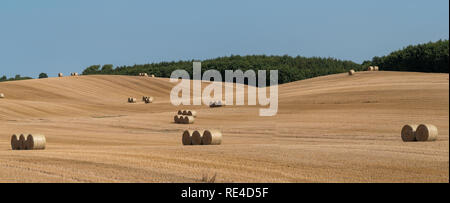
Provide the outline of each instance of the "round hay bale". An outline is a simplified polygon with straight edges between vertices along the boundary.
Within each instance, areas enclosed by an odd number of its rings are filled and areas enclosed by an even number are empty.
[[[58,73],[58,77],[63,77],[63,74],[62,73]]]
[[[404,142],[412,142],[416,141],[416,130],[418,126],[416,125],[406,125],[402,128],[401,133],[401,137]]]
[[[21,135],[15,134],[14,133],[11,137],[11,146],[12,150],[20,150],[20,146],[19,137]]]
[[[377,66],[372,67],[374,68],[373,71],[379,71],[379,67]]]
[[[205,130],[203,136],[202,141],[203,145],[220,145],[222,142],[222,133],[218,130]]]
[[[191,116],[183,116],[183,124],[193,124],[195,120],[195,118]]]
[[[183,111],[185,110],[178,110],[177,115],[183,115]]]
[[[151,77],[154,78],[155,78],[155,75],[152,74]]]
[[[183,132],[182,139],[182,144],[185,145],[192,145],[192,136],[195,131],[191,130],[186,130]]]
[[[354,71],[353,69],[349,71],[348,74],[351,76],[355,74],[355,69]]]
[[[130,103],[136,103],[137,101],[137,99],[135,98],[129,98],[128,101]]]
[[[44,150],[46,147],[46,139],[44,135],[37,134],[35,135],[29,134],[31,135],[28,135],[26,143],[27,147],[27,149],[32,150]]]
[[[153,97],[149,97],[146,99],[146,103],[153,103],[154,102],[154,98]]]
[[[2,93],[0,93],[0,98],[4,98],[6,96]]]
[[[367,70],[368,71],[373,71],[374,69],[374,67],[373,66],[369,66]]]
[[[182,115],[187,115],[188,111],[189,110],[183,110]]]
[[[186,115],[194,117],[194,118],[197,117],[197,112],[192,110],[188,110]]]
[[[199,131],[195,130],[197,131],[194,131],[191,138],[192,142],[192,145],[200,145],[204,144],[202,142],[204,131],[203,132]]]
[[[27,140],[27,135],[21,134],[19,138],[19,149],[23,150],[27,150],[28,149],[27,146],[27,142],[26,144]]]
[[[437,140],[438,136],[438,130],[436,126],[429,124],[422,124],[418,126],[416,132],[416,137],[417,141],[433,141]]]

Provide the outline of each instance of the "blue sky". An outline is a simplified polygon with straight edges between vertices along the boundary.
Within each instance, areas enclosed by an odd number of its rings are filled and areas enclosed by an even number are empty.
[[[383,55],[408,45],[449,38],[449,0],[307,0],[303,1],[229,0],[225,1],[211,0],[193,1],[109,0],[0,0],[0,75],[5,74],[10,77],[17,75],[36,77],[42,71],[54,76],[59,72],[80,72],[89,65],[100,64],[129,65],[165,61],[193,59],[205,59],[234,54],[246,55],[253,54],[331,57],[359,62]]]

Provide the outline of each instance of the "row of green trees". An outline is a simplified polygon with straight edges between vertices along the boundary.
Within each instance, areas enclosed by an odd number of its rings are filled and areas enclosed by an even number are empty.
[[[284,56],[275,56],[255,55],[247,56],[231,55],[233,56],[223,57],[202,61],[202,71],[213,69],[221,72],[224,77],[225,70],[240,70],[244,71],[249,70],[266,70],[268,75],[270,70],[279,70],[279,84],[320,76],[346,72],[351,69],[360,70],[364,69],[361,65],[350,61],[344,61],[331,58],[321,58],[317,57],[309,58],[297,56],[298,57]],[[192,61],[164,62],[140,65],[113,67],[113,65],[94,65],[87,68],[83,71],[82,75],[99,74],[134,75],[141,73],[153,74],[159,77],[169,77],[174,70],[181,69],[185,70],[190,73],[192,79]]]
[[[9,81],[22,80],[33,79],[30,77],[23,77],[20,75],[16,75],[15,77],[11,78],[7,78],[7,76],[3,75],[4,76],[0,77],[0,82]]]
[[[382,70],[401,71],[426,72],[449,73],[449,40],[438,40],[440,41],[426,43],[413,46],[409,46],[401,50],[395,51],[390,54],[386,56],[380,57],[375,57],[370,61],[364,63],[363,65],[367,65],[369,64],[379,66]]]

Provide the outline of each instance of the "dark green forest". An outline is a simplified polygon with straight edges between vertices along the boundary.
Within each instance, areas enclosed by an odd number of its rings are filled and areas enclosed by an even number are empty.
[[[381,70],[398,71],[426,72],[445,73],[449,73],[449,40],[438,40],[440,41],[426,43],[413,46],[409,46],[401,50],[395,51],[390,54],[386,56],[380,57],[374,57],[371,62],[365,62],[364,65],[369,64],[379,66]]]
[[[232,56],[216,58],[202,61],[202,71],[213,69],[220,71],[224,77],[225,70],[240,70],[245,71],[250,69],[255,71],[260,70],[267,70],[268,75],[270,70],[279,70],[279,84],[320,76],[346,72],[351,69],[360,70],[364,69],[361,65],[350,61],[344,61],[331,58],[322,58],[312,57],[314,58],[283,56],[274,56],[256,55],[246,56],[232,55]],[[122,66],[115,68],[111,65],[106,65],[102,66],[98,65],[90,66],[83,71],[82,75],[97,74],[137,75],[143,73],[153,74],[159,77],[169,77],[174,70],[183,69],[190,73],[192,79],[192,61],[179,61],[177,62],[166,62],[140,65],[126,66]]]

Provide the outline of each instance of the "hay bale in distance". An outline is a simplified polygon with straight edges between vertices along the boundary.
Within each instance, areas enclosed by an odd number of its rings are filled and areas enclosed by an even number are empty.
[[[11,146],[12,150],[20,150],[20,146],[19,137],[21,135],[15,134],[14,133],[11,137]]]
[[[38,134],[32,135],[34,134],[29,134],[31,135],[28,135],[26,143],[26,148],[30,150],[44,150],[46,147],[46,139],[44,135]]]
[[[355,69],[354,71],[353,69],[349,71],[348,74],[351,76],[355,74]]]
[[[368,71],[374,71],[374,67],[373,66],[369,66],[367,70]]]
[[[192,145],[192,136],[195,131],[191,130],[186,130],[183,132],[182,139],[182,144],[185,145]]]
[[[202,145],[202,142],[204,131],[203,132],[201,131],[195,130],[197,131],[194,131],[191,138],[192,142],[192,145]]]
[[[223,139],[222,133],[218,130],[205,130],[203,135],[202,138],[202,144],[205,145],[220,145],[222,142],[222,137]]]
[[[438,130],[436,126],[429,124],[422,124],[418,126],[416,132],[416,137],[417,141],[433,141],[437,140],[438,136]]]
[[[155,78],[155,75],[153,74],[150,76],[153,78]]]
[[[153,97],[147,97],[144,102],[147,103],[153,103],[154,99]]]
[[[183,122],[181,123],[186,124],[193,124],[195,120],[195,118],[191,116],[182,116]]]
[[[374,66],[373,69],[373,71],[379,71],[379,67],[378,66]]]
[[[188,110],[186,114],[187,116],[191,116],[195,118],[196,116],[197,118],[197,112],[192,110]]]
[[[219,101],[214,101],[210,102],[209,106],[212,108],[219,107],[221,107],[225,105],[225,102],[218,100]]]
[[[5,98],[5,95],[2,93],[0,93],[0,98]]]
[[[136,103],[137,101],[137,99],[135,98],[130,97],[129,99],[128,97],[128,102],[131,103]]]
[[[401,137],[404,142],[412,142],[417,141],[416,138],[416,132],[418,125],[405,125],[402,129],[401,133]]]
[[[58,73],[58,77],[63,77],[63,73]]]

